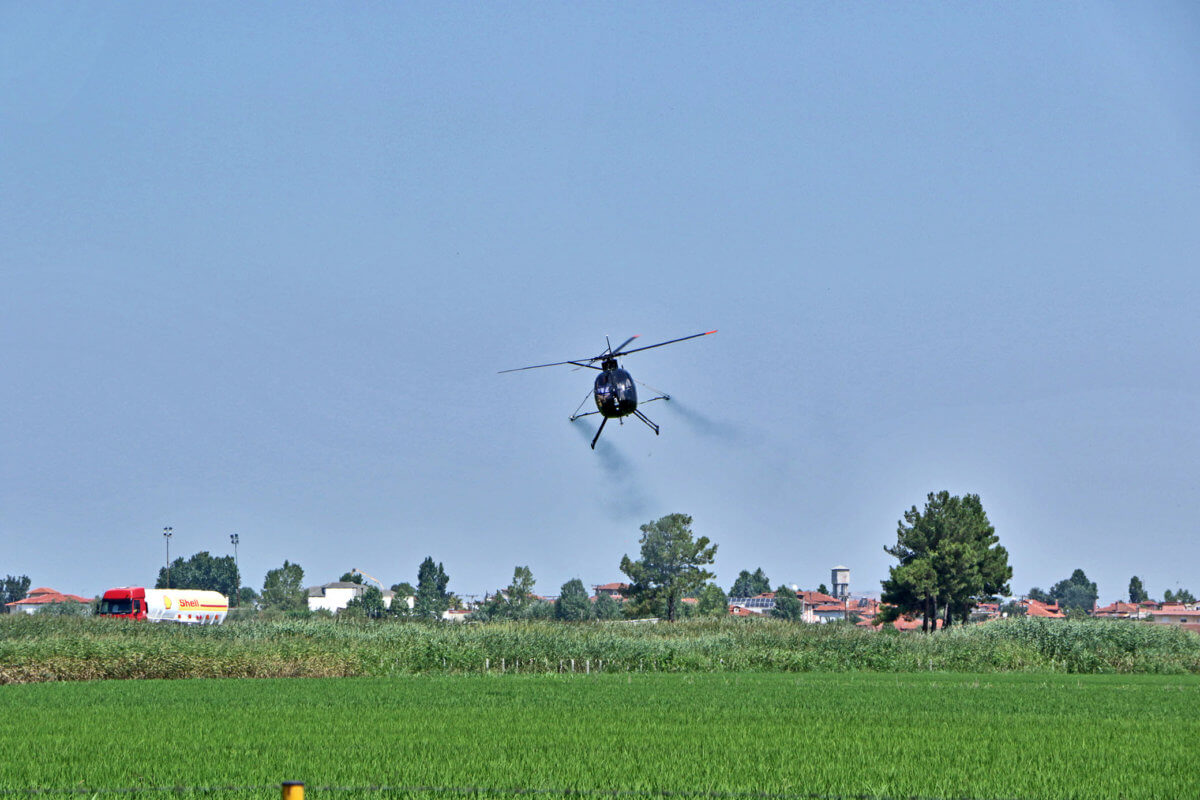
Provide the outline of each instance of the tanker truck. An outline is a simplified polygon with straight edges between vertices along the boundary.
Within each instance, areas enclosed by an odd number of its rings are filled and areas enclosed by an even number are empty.
[[[182,589],[149,589],[142,587],[118,587],[107,590],[101,597],[99,615],[157,622],[172,622],[186,624],[221,624],[228,613],[228,599],[223,595],[214,591]]]

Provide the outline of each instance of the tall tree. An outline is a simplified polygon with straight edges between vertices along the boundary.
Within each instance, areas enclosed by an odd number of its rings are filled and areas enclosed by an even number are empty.
[[[1009,592],[1008,582],[1012,573],[1006,549],[998,544],[998,539],[977,495],[969,494],[960,498],[944,491],[928,494],[924,512],[913,506],[898,524],[896,545],[883,548],[900,562],[889,569],[889,578],[883,581],[882,601],[890,605],[892,614],[919,613],[923,616],[923,630],[931,630],[941,610],[945,613],[944,623],[948,627],[956,618],[965,622],[974,606],[991,597]]]
[[[625,593],[641,605],[663,604],[668,621],[677,619],[679,602],[688,592],[697,590],[715,575],[702,567],[713,563],[717,546],[706,537],[695,538],[691,529],[692,517],[677,512],[641,526],[641,558],[635,561],[624,555],[619,568],[630,578],[630,587]]]
[[[1148,599],[1142,580],[1138,576],[1134,575],[1130,580],[1128,590],[1129,602],[1133,604],[1138,604],[1143,602]]]
[[[1030,599],[1041,603],[1050,604],[1055,602],[1053,597],[1049,593],[1044,591],[1038,587],[1035,586],[1030,588],[1030,589],[1026,596]]]
[[[392,616],[403,618],[411,617],[415,612],[415,599],[417,592],[416,588],[406,581],[391,585],[390,589],[393,593],[392,603],[390,607],[390,612]],[[413,606],[409,606],[409,598],[413,598]]]
[[[238,610],[249,608],[253,608],[260,602],[260,596],[252,587],[246,586],[241,586],[238,591],[238,600],[237,604]]]
[[[791,621],[800,621],[802,617],[803,605],[799,599],[796,592],[786,585],[782,585],[775,590],[775,606],[772,612],[772,616]]]
[[[1187,604],[1196,602],[1195,598],[1190,591],[1183,589],[1175,591],[1169,589],[1164,592],[1163,599],[1165,603],[1172,603]]]
[[[756,569],[752,576],[752,588],[755,594],[763,594],[771,591],[770,581],[761,567]]]
[[[5,613],[9,611],[6,604],[16,602],[25,598],[31,583],[30,578],[26,575],[17,576],[7,575],[0,585],[0,613]]]
[[[913,558],[906,563],[889,568],[889,579],[884,581],[881,599],[885,606],[879,617],[883,621],[892,621],[903,613],[922,614],[922,630],[928,632],[935,624],[938,612],[940,595],[937,573],[930,558]]]
[[[1097,584],[1088,580],[1087,576],[1082,569],[1076,569],[1069,578],[1060,581],[1052,586],[1049,594],[1062,608],[1079,612],[1089,612],[1094,609],[1098,596]]]
[[[169,568],[160,568],[155,588],[193,589],[215,591],[227,596],[233,596],[241,582],[233,556],[213,557],[208,551],[201,551],[185,560],[181,557],[174,560]]]
[[[351,571],[343,574],[339,579],[340,582],[349,582],[359,584],[363,584],[363,577],[359,572]]]
[[[594,606],[595,617],[599,620],[614,620],[621,619],[623,614],[621,603],[605,592],[600,592],[597,596]]]
[[[261,600],[263,607],[286,611],[298,611],[307,609],[307,600],[303,582],[304,571],[299,565],[285,560],[282,567],[268,571],[265,576]]]
[[[518,614],[534,601],[533,589],[536,584],[529,566],[515,566],[513,577],[505,592],[514,612]]]
[[[373,585],[367,585],[360,596],[349,601],[347,608],[361,609],[362,613],[369,619],[378,619],[384,615],[386,608],[381,590]]]
[[[441,562],[436,564],[431,557],[427,557],[419,566],[415,599],[414,614],[419,618],[437,620],[450,606],[450,596],[447,591],[448,577]]]
[[[593,615],[593,608],[581,579],[575,578],[564,583],[560,589],[560,595],[555,607],[555,615],[558,620],[577,622],[591,619]]]
[[[696,611],[699,616],[714,617],[723,617],[729,615],[728,598],[717,584],[711,582],[705,584],[698,594],[698,601]]]
[[[516,566],[509,586],[492,594],[473,613],[472,618],[484,621],[505,619],[512,620],[539,617],[541,609],[536,613],[531,612],[538,599],[532,594],[535,583],[529,566]]]
[[[389,588],[398,596],[402,596],[407,597],[411,596],[415,597],[416,589],[412,584],[405,581],[393,585]]]
[[[742,570],[731,588],[729,596],[736,597],[753,597],[770,591],[770,582],[760,566],[753,574],[746,570]]]

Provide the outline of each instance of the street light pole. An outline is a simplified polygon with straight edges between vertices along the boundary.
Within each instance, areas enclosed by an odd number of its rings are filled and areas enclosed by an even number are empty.
[[[240,605],[238,598],[240,594],[240,573],[238,569],[238,557],[237,552],[239,541],[239,535],[235,533],[230,535],[230,539],[235,551],[235,590],[234,601],[235,605]]]
[[[166,588],[171,588],[171,584],[170,573],[171,565],[169,553],[169,548],[170,540],[173,534],[173,527],[167,526],[163,528],[163,534],[166,544],[166,561],[167,575]]]

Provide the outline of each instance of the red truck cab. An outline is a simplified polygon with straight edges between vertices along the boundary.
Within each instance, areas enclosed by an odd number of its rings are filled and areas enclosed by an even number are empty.
[[[118,587],[106,591],[102,596],[98,613],[101,615],[141,620],[145,620],[147,616],[147,607],[144,587]]]

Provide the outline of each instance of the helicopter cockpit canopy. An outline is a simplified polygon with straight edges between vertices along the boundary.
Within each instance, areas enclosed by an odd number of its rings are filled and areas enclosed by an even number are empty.
[[[606,417],[619,417],[633,413],[637,406],[637,397],[636,386],[630,374],[622,368],[601,371],[594,382],[594,400],[599,411]]]

